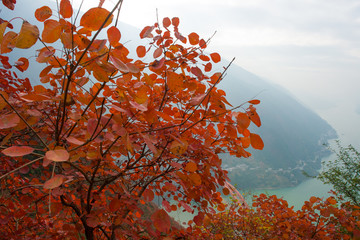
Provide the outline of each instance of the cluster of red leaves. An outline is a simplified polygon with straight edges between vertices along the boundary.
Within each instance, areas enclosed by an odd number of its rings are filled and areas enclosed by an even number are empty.
[[[202,227],[194,228],[193,232],[195,236],[200,236],[204,239],[317,239],[321,240],[346,239],[360,239],[360,208],[346,203],[340,205],[332,196],[325,200],[315,197],[311,197],[309,201],[306,201],[301,209],[296,211],[291,207],[289,207],[286,201],[275,196],[268,196],[262,194],[259,196],[254,196],[253,204],[253,208],[249,208],[235,202],[229,205],[226,210],[207,217]]]
[[[39,76],[41,84],[32,86],[28,79],[20,79],[9,70],[14,66],[25,75],[29,64],[28,58],[21,58],[12,65],[6,55],[1,55],[0,81],[0,139],[1,157],[0,182],[1,236],[5,238],[49,238],[53,239],[76,238],[136,239],[186,234],[185,230],[172,226],[167,213],[179,209],[198,213],[191,222],[201,225],[207,212],[225,209],[219,189],[226,188],[227,172],[222,169],[218,154],[226,152],[239,157],[247,157],[251,154],[245,150],[251,146],[256,149],[263,149],[263,143],[259,135],[249,132],[249,124],[262,125],[254,105],[259,104],[259,100],[252,100],[240,106],[233,107],[227,102],[225,92],[217,87],[228,67],[222,72],[212,72],[213,64],[221,61],[219,53],[205,54],[207,42],[195,33],[184,36],[179,32],[179,18],[164,18],[162,22],[144,28],[140,34],[140,39],[147,39],[147,44],[136,47],[137,61],[132,58],[128,49],[121,42],[121,31],[113,23],[115,12],[120,10],[121,0],[116,3],[111,11],[100,7],[91,8],[80,17],[79,26],[74,23],[75,13],[69,0],[60,0],[58,8],[60,14],[53,14],[49,6],[40,7],[33,14],[43,27],[42,33],[36,26],[24,21],[19,32],[11,31],[12,25],[6,21],[0,22],[0,54],[10,54],[14,48],[31,48],[39,38],[44,47],[37,50],[37,62],[45,65]],[[154,210],[148,218],[143,217],[155,196],[163,209]],[[100,40],[99,34],[106,27],[107,37]],[[4,1],[10,9],[15,1]]]

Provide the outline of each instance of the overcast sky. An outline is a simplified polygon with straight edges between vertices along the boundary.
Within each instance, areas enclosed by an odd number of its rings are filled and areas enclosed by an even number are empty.
[[[195,31],[205,39],[217,32],[213,39],[209,48],[210,52],[218,52],[225,58],[229,59],[236,58],[236,64],[255,74],[278,84],[289,90],[297,98],[315,111],[332,125],[340,134],[351,136],[351,142],[357,141],[360,146],[360,67],[360,0],[184,0],[178,1],[168,0],[124,0],[119,20],[141,29],[147,25],[152,25],[156,20],[156,9],[158,9],[160,22],[163,17],[180,17],[180,30],[184,36]],[[85,8],[98,6],[99,0],[84,0]],[[117,0],[105,0],[105,7],[112,7]],[[77,3],[81,0],[71,0]]]
[[[354,0],[208,0],[183,0],[179,1],[165,0],[124,0],[120,20],[139,28],[156,22],[156,8],[159,13],[159,18],[176,16],[180,17],[180,29],[183,35],[195,31],[205,38],[210,37],[216,30],[217,33],[212,41],[210,50],[219,52],[222,56],[229,59],[236,57],[236,64],[257,75],[283,86],[295,95],[298,99],[317,112],[333,125],[350,125],[360,130],[360,0]],[[115,0],[104,0],[109,7],[114,4]],[[97,4],[99,0],[87,0],[87,4]],[[353,130],[347,129],[349,135]],[[350,119],[342,122],[342,118]]]

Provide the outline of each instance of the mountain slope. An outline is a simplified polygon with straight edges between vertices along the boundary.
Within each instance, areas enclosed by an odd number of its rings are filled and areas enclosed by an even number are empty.
[[[264,142],[265,146],[262,151],[251,151],[253,154],[250,159],[236,159],[230,156],[223,155],[224,166],[230,170],[230,177],[235,184],[242,188],[275,187],[293,186],[299,183],[305,178],[302,174],[303,170],[316,175],[316,170],[320,168],[321,161],[320,158],[328,154],[322,144],[327,142],[328,139],[336,136],[335,130],[324,120],[308,108],[303,105],[292,96],[285,90],[278,86],[264,80],[248,72],[239,66],[233,65],[221,85],[227,94],[227,97],[231,104],[238,105],[255,97],[261,100],[261,104],[256,107],[262,121],[262,127],[253,130],[260,134]]]

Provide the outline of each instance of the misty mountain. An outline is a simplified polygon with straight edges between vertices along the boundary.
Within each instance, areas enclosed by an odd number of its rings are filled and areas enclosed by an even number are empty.
[[[305,179],[302,170],[314,175],[321,166],[321,158],[329,154],[322,145],[329,139],[336,136],[334,129],[325,121],[308,108],[303,105],[284,89],[256,76],[236,65],[232,65],[220,86],[227,94],[227,98],[234,107],[254,98],[261,100],[261,104],[256,106],[262,122],[262,127],[250,129],[262,137],[265,145],[263,151],[251,150],[252,156],[247,159],[239,159],[226,154],[222,155],[223,165],[228,171],[233,184],[246,189],[253,188],[276,187],[293,186]],[[34,19],[34,10],[42,6],[50,4],[55,13],[56,9],[54,2],[36,0],[32,0],[30,5],[24,0],[18,0],[14,12],[4,9],[0,13],[0,18],[10,19],[20,12],[22,17],[42,29],[43,24]],[[23,56],[28,57],[30,61],[30,69],[23,76],[29,75],[30,80],[35,84],[39,83],[38,77],[39,73],[46,65],[34,63],[36,55],[33,50],[43,48],[39,40],[35,47],[28,51],[15,49],[10,55],[13,61]],[[122,41],[133,53],[139,39],[140,30],[121,22],[118,26],[122,34]],[[22,24],[21,18],[11,23]],[[103,31],[102,39],[106,33]],[[223,65],[228,64],[223,60]]]
[[[256,106],[262,122],[261,128],[253,127],[251,130],[259,134],[263,139],[265,146],[263,151],[251,150],[252,156],[248,159],[238,159],[228,155],[222,155],[224,167],[228,169],[232,183],[242,188],[286,187],[296,185],[306,178],[302,173],[304,171],[315,175],[321,166],[321,158],[330,154],[323,145],[329,139],[336,137],[336,132],[328,123],[307,107],[302,104],[293,96],[284,89],[279,86],[262,79],[238,66],[232,65],[229,70],[225,79],[222,81],[221,86],[227,94],[227,98],[234,107],[254,98],[261,100],[260,104]]]

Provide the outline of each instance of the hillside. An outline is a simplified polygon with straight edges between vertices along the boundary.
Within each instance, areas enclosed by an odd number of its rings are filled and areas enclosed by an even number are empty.
[[[284,89],[260,78],[238,66],[233,65],[230,69],[225,80],[222,83],[222,88],[226,91],[229,102],[235,106],[255,97],[261,100],[261,104],[257,108],[262,121],[262,126],[254,130],[262,136],[265,146],[262,151],[250,151],[254,154],[248,159],[239,159],[226,155],[223,156],[223,166],[229,170],[229,174],[233,184],[245,189],[254,188],[270,188],[294,186],[306,178],[302,173],[302,170],[312,174],[316,174],[321,165],[321,158],[329,154],[323,146],[328,139],[336,137],[336,132],[328,123],[308,108],[303,105],[293,96]]]

